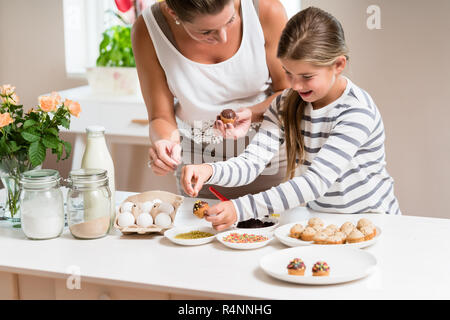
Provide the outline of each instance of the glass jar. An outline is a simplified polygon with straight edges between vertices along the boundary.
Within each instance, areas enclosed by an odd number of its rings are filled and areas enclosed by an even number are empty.
[[[108,180],[107,171],[103,169],[80,169],[71,171],[67,180],[69,189],[67,197],[68,224],[71,234],[78,239],[94,239],[104,237],[109,231],[111,223],[111,193],[108,184]]]
[[[60,176],[58,171],[50,169],[39,169],[27,171],[21,174],[20,183],[22,190],[20,197],[21,215],[21,226],[23,231],[27,238],[37,240],[49,239],[58,237],[62,234],[64,227],[64,201],[62,192],[60,188]]]

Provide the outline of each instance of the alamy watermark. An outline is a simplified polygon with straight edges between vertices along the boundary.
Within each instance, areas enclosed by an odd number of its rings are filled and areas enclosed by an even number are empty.
[[[367,28],[370,30],[380,30],[381,28],[381,8],[377,5],[371,5],[367,8],[366,13],[369,15],[366,22]]]

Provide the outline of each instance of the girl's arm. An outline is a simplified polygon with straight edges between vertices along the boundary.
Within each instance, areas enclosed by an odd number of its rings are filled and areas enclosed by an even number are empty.
[[[261,218],[268,214],[285,211],[321,197],[332,185],[343,172],[355,155],[360,147],[365,143],[381,118],[376,119],[375,111],[371,110],[367,107],[355,107],[342,112],[337,118],[328,138],[304,174],[258,194],[245,196],[232,200],[238,221],[243,221],[252,218]]]
[[[279,95],[273,102],[263,117],[263,121],[258,131],[253,138],[242,154],[236,157],[221,162],[209,163],[213,170],[210,179],[204,183],[230,187],[235,187],[249,184],[255,180],[262,172],[268,164],[278,152],[284,136],[277,116],[277,111],[284,97],[283,95]],[[277,160],[274,164],[278,164]]]

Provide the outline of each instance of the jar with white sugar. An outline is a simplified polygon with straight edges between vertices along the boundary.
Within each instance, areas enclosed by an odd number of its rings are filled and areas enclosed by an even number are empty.
[[[21,175],[20,183],[22,190],[20,198],[21,208],[21,226],[23,231],[27,238],[34,240],[39,240],[50,239],[58,237],[62,234],[64,227],[64,204],[63,195],[60,186],[60,176],[58,171],[50,169],[38,169],[25,172]]]

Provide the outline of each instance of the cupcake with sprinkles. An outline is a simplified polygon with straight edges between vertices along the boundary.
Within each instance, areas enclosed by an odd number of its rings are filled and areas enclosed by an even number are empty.
[[[193,207],[193,214],[200,218],[200,219],[204,217],[205,213],[205,212],[209,207],[208,203],[204,201],[200,200],[196,200]]]
[[[294,258],[294,259],[290,261],[287,267],[288,271],[288,274],[291,275],[303,276],[305,272],[306,268],[306,267],[303,261],[299,258]]]
[[[313,276],[329,276],[330,272],[330,268],[328,264],[326,262],[322,261],[319,261],[315,263],[312,268],[312,272]]]

